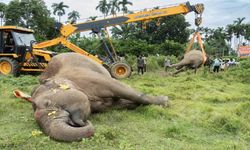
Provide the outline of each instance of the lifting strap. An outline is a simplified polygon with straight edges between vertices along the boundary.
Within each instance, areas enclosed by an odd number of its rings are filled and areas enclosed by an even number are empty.
[[[202,54],[203,60],[203,66],[204,64],[205,63],[207,59],[205,50],[204,49],[203,43],[201,37],[200,33],[197,31],[196,31],[193,36],[189,43],[189,44],[185,52],[185,53],[189,52],[192,47],[195,40],[195,37],[202,51],[202,52],[203,56]]]

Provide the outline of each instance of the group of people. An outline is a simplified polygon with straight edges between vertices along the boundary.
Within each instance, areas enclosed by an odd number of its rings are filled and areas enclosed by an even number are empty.
[[[224,70],[229,67],[232,66],[238,65],[238,61],[237,63],[234,58],[233,60],[232,58],[228,60],[224,60],[220,58],[215,58],[213,61],[213,66],[212,64],[213,72],[219,72],[220,70]]]
[[[143,76],[144,72],[146,72],[147,71],[146,66],[147,68],[146,64],[147,66],[147,61],[145,56],[144,55],[141,55],[137,56],[137,68],[138,74],[142,74]]]

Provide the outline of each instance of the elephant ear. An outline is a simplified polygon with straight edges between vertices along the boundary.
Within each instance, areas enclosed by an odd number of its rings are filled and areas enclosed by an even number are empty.
[[[44,103],[45,108],[48,108],[52,106],[52,101],[48,99],[46,99]]]
[[[48,109],[54,107],[54,105],[53,105],[51,100],[47,99],[41,100],[37,100],[35,99],[32,104],[34,110],[39,109],[46,109],[44,108]]]

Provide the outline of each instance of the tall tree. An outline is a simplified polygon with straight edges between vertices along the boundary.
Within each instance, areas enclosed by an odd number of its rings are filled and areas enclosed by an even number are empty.
[[[229,45],[226,43],[227,35],[227,29],[226,31],[223,27],[219,27],[215,29],[214,29],[210,37],[210,41],[209,39],[208,43],[212,49],[213,50],[208,51],[210,54],[223,56],[228,54],[230,49]]]
[[[122,9],[120,9],[124,12],[122,13],[128,13],[128,9],[127,5],[133,5],[133,3],[127,0],[123,0],[119,2],[118,5],[122,5]]]
[[[12,25],[26,27],[33,29],[37,38],[42,40],[53,37],[54,35],[54,28],[53,28],[55,20],[53,20],[55,19],[50,17],[50,12],[45,4],[46,3],[42,0],[29,0],[28,2],[22,1],[20,2],[16,0],[12,1],[10,1],[10,3],[6,6],[5,17],[5,24],[8,25]]]
[[[247,25],[246,23],[245,30],[246,28],[245,39],[248,40],[249,43],[250,39],[250,23],[248,23]]]
[[[143,29],[141,23],[133,23],[130,25],[126,26],[122,26],[119,28],[113,28],[112,31],[113,37],[121,38],[126,39],[130,38],[131,39],[139,39],[144,40],[151,44],[158,44],[163,42],[167,40],[172,40],[176,42],[182,43],[186,43],[188,39],[189,35],[189,30],[186,28],[190,26],[190,25],[187,21],[186,23],[184,16],[180,15],[177,15],[173,16],[163,17],[159,20],[153,20],[147,23],[146,28],[147,29]]]
[[[64,14],[65,16],[65,8],[69,8],[70,7],[66,5],[62,2],[58,3],[53,3],[52,6],[53,10],[53,14],[58,16],[59,18],[59,22],[61,22],[61,18]]]
[[[235,29],[234,25],[230,24],[229,23],[226,27],[226,39],[228,42],[231,48],[232,46],[232,40],[234,33],[234,29],[235,31],[234,27]]]
[[[235,21],[234,19],[234,32],[238,40],[236,45],[238,46],[237,49],[242,43],[242,36],[243,36],[245,31],[244,28],[245,24],[244,26],[243,22],[245,19],[245,17],[241,18],[237,18]]]
[[[0,15],[1,23],[1,27],[3,24],[3,19],[5,15],[6,4],[1,2],[0,3]]]
[[[80,15],[78,11],[73,10],[73,11],[68,14],[68,20],[72,23],[76,23],[77,19],[81,18],[80,17]]]
[[[116,15],[116,13],[120,11],[119,2],[118,0],[111,0],[109,4],[110,4],[110,14],[114,16]]]
[[[130,23],[131,24],[125,24],[118,26],[114,26],[111,31],[112,33],[112,37],[118,39],[128,39],[134,36],[133,34],[136,33],[136,27],[135,25]]]
[[[98,6],[97,5],[96,10],[98,10],[104,15],[104,19],[109,13],[110,7],[110,5],[107,0],[100,0]]]

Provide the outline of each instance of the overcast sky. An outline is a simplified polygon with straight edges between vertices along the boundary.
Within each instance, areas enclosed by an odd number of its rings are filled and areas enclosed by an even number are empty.
[[[202,26],[206,27],[215,28],[220,26],[224,26],[233,22],[236,18],[241,17],[246,17],[245,23],[250,23],[250,0],[189,0],[190,4],[203,3],[205,6],[205,11],[203,15],[203,22]],[[91,16],[101,16],[102,14],[94,8],[98,5],[99,0],[44,0],[51,11],[51,3],[58,3],[62,1],[70,7],[67,9],[67,13],[73,10],[79,11],[81,18],[87,18]],[[129,10],[141,10],[145,8],[152,8],[158,6],[163,6],[172,4],[183,3],[187,0],[130,0],[133,4],[133,6],[129,6]],[[194,14],[193,12],[186,15],[186,18],[193,27],[194,24]],[[0,2],[4,2],[4,3],[8,4],[10,0],[0,0]],[[66,21],[66,17],[64,17],[63,20]]]

